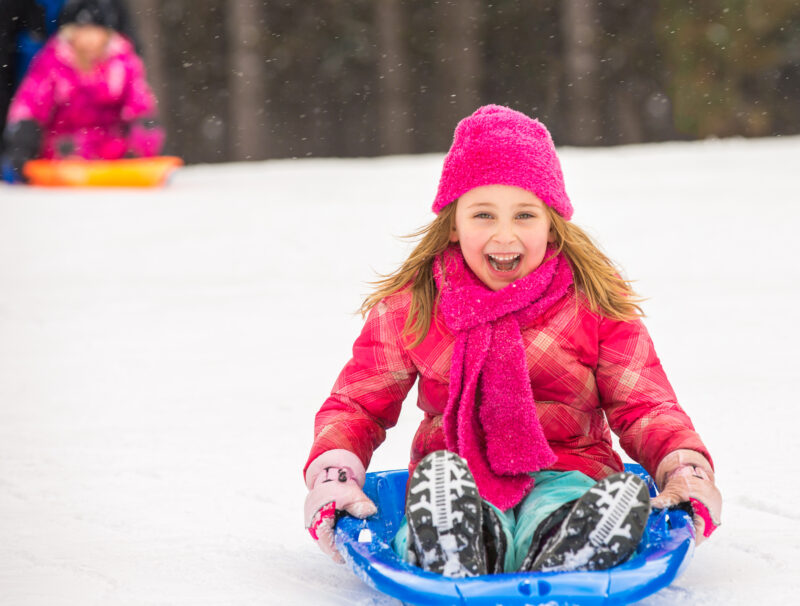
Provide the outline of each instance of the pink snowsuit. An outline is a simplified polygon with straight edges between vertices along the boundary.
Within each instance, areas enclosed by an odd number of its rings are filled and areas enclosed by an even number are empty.
[[[148,126],[144,121],[156,118],[156,100],[146,81],[144,67],[129,41],[118,33],[111,33],[105,57],[88,72],[79,71],[71,44],[61,35],[54,36],[35,57],[9,108],[8,125],[25,120],[35,120],[43,130],[39,158],[54,158],[77,156],[88,159],[116,159],[128,156],[154,156],[160,152],[164,141],[163,129],[154,125]]]

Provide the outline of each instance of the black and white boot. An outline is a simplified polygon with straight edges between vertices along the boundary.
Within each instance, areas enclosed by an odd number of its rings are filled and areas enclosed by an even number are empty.
[[[486,501],[482,501],[483,531],[483,539],[486,557],[487,574],[498,574],[505,571],[504,563],[507,551],[509,550],[509,542],[505,534],[500,518],[494,509]]]
[[[487,574],[486,558],[482,533],[482,503],[475,481],[464,460],[452,452],[441,450],[429,454],[420,462],[414,471],[409,486],[406,507],[409,535],[409,550],[412,562],[425,570],[451,577],[465,577]]]
[[[650,503],[647,485],[639,476],[629,473],[616,473],[600,481],[575,503],[558,529],[546,542],[527,569],[533,571],[603,570],[617,565],[628,559],[635,551],[643,535],[650,511]]]

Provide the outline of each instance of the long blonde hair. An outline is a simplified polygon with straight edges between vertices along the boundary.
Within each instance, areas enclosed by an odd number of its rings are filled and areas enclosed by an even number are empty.
[[[365,316],[381,299],[407,288],[411,291],[411,303],[402,336],[414,340],[409,346],[416,347],[427,336],[436,307],[438,293],[433,276],[434,259],[450,245],[450,236],[455,224],[455,210],[457,201],[445,207],[428,225],[405,237],[420,240],[404,263],[395,271],[373,282],[376,288],[363,302],[360,311]],[[591,311],[616,320],[628,320],[645,315],[640,306],[642,300],[633,290],[629,282],[621,277],[619,271],[585,231],[576,225],[565,220],[549,206],[545,207],[555,239],[558,254],[563,251],[570,263],[576,288],[583,295],[584,303]]]

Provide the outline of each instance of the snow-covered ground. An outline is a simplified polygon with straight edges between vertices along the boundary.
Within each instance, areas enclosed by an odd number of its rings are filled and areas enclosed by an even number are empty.
[[[53,190],[0,186],[0,602],[1,606],[122,605],[394,605],[320,554],[302,527],[302,468],[311,439],[313,416],[345,361],[362,321],[354,312],[376,271],[389,271],[403,258],[409,246],[396,238],[427,222],[442,156],[362,160],[304,160],[185,168],[161,191]],[[723,528],[697,552],[688,571],[671,587],[642,603],[733,605],[795,602],[800,591],[800,456],[798,390],[800,211],[800,138],[561,150],[568,187],[576,209],[575,221],[590,230],[649,299],[647,324],[678,395],[714,454],[724,499]],[[371,469],[404,467],[418,414],[411,395],[399,424],[376,455]]]

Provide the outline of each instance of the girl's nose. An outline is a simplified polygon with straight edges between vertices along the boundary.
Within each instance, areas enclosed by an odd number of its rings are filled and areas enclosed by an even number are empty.
[[[492,238],[499,244],[508,244],[514,242],[516,237],[513,223],[501,221],[496,224],[498,225]]]

